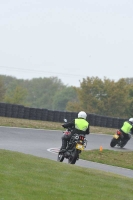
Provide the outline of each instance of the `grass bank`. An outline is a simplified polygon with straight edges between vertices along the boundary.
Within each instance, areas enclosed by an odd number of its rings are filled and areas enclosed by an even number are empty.
[[[33,120],[24,119],[12,118],[0,117],[0,126],[18,127],[27,128],[43,129],[58,130],[64,130],[61,125],[61,124],[65,123],[62,121],[62,123],[54,122],[45,121]],[[90,126],[90,132],[93,133],[97,133],[110,134],[114,134],[116,131],[116,129],[110,128],[98,127],[94,126]]]
[[[48,159],[39,158],[34,156],[22,154],[20,153],[7,151],[5,150],[0,150],[0,159],[1,157],[0,166],[0,200],[46,200],[44,199],[53,200],[89,200],[108,200],[119,199],[123,200],[125,199],[132,200],[133,196],[133,179],[131,179],[108,173],[90,169],[84,168],[48,160]]]
[[[131,151],[125,151],[127,152],[120,151],[116,151],[104,149],[102,151],[98,151],[100,150],[98,149],[94,150],[91,150],[83,151],[81,155],[80,154],[80,158],[86,160],[95,162],[105,164],[121,167],[131,169],[133,170],[133,152]]]

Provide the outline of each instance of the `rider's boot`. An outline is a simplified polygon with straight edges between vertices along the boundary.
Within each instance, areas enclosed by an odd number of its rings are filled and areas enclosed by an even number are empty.
[[[61,153],[62,151],[62,153],[66,151],[67,141],[63,139],[62,140],[62,146],[60,150]]]

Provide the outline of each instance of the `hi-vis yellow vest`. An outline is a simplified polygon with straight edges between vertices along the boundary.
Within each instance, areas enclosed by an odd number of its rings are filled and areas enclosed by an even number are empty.
[[[86,131],[89,125],[89,124],[85,119],[77,118],[79,119],[75,119],[75,128],[82,131]]]
[[[132,127],[132,125],[128,122],[127,121],[125,122],[124,123],[121,129],[124,133],[128,134],[130,131]]]

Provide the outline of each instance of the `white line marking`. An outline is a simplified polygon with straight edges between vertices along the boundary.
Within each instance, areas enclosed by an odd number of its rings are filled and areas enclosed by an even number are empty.
[[[60,149],[61,148],[50,148],[46,150],[52,153],[58,154],[58,153]],[[90,149],[85,149],[88,150],[92,150]]]
[[[46,150],[52,153],[58,154],[58,153],[60,149],[61,148],[50,148]]]

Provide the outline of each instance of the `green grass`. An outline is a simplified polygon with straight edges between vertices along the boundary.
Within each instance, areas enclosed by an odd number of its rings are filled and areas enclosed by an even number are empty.
[[[22,119],[14,118],[0,117],[0,125],[3,126],[16,127],[29,128],[42,129],[59,130],[64,130],[61,125],[64,123],[62,119],[62,123],[54,122],[44,121],[34,120]],[[93,133],[107,134],[111,134],[111,135],[115,133],[116,131],[116,129],[112,128],[98,127],[94,126],[90,126],[90,132]]]
[[[0,150],[0,200],[57,200],[55,199],[62,200],[100,200],[133,200],[133,179],[123,177],[109,173],[99,171],[80,167],[74,165],[70,165],[53,161],[46,159],[20,153],[7,151],[5,150]]]
[[[104,149],[101,151],[98,149],[94,149],[96,150],[91,150],[83,151],[81,155],[80,154],[80,158],[85,160],[101,163],[110,165],[117,166],[125,168],[132,169],[133,171],[133,152],[131,151],[126,152],[120,151],[116,151]]]

